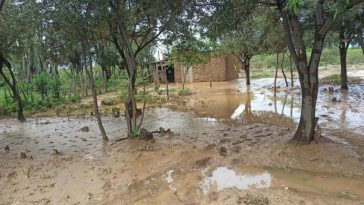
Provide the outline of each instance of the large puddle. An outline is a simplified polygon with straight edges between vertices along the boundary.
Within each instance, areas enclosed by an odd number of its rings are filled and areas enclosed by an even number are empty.
[[[153,198],[166,197],[166,195],[177,195],[182,200],[190,198],[200,199],[208,197],[212,194],[229,190],[239,190],[243,191],[265,189],[269,188],[298,191],[304,193],[332,197],[347,198],[359,200],[364,200],[364,179],[340,176],[328,175],[298,170],[288,170],[271,168],[251,167],[242,167],[237,166],[233,167],[218,167],[213,169],[169,170],[161,175],[153,175],[145,180],[130,185],[128,195],[140,196],[131,200],[135,202],[142,201],[147,198]]]
[[[236,188],[241,190],[254,189],[268,188],[271,186],[272,178],[271,174],[266,171],[259,173],[242,173],[238,174],[235,170],[224,167],[219,167],[212,172],[212,176],[206,178],[201,182],[201,186],[205,194],[214,186],[218,192],[229,188]]]
[[[207,83],[196,83],[188,86],[197,94],[193,95],[187,104],[187,109],[192,110],[203,119],[210,121],[221,121],[229,123],[263,123],[294,128],[299,120],[301,99],[300,92],[299,83],[295,82],[296,87],[286,87],[282,80],[278,80],[278,86],[279,88],[275,96],[273,88],[273,78],[253,80],[252,86],[247,87],[243,79],[227,82],[223,82],[215,83],[211,89]],[[341,92],[339,87],[335,85],[333,93],[328,92],[328,85],[320,87],[317,105],[317,114],[320,118],[319,121],[320,125],[328,130],[340,130],[353,132],[359,134],[364,133],[364,125],[362,122],[364,118],[364,84],[350,85],[350,92]],[[336,97],[337,103],[331,100]]]

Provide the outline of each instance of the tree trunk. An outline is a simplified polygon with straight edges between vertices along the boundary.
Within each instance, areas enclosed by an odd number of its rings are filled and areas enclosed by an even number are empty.
[[[288,87],[288,83],[286,75],[284,71],[284,62],[285,52],[283,52],[282,55],[281,65],[281,69],[285,82],[287,87]]]
[[[166,85],[167,97],[168,102],[169,100],[169,89],[168,78],[166,81]]]
[[[294,78],[293,73],[292,58],[290,54],[289,58],[290,56],[290,68],[291,82],[291,87],[294,87]]]
[[[347,67],[346,59],[347,55],[347,49],[344,47],[343,49],[340,45],[339,49],[340,51],[340,56],[341,72],[341,89],[346,90],[350,89],[348,87]]]
[[[275,71],[274,86],[274,96],[276,96],[277,88],[277,80],[278,74],[279,60],[279,53],[277,53],[276,58],[276,67]]]
[[[250,81],[250,57],[247,57],[244,62],[244,68],[246,79],[246,85],[250,85],[251,84]]]
[[[185,87],[186,77],[188,72],[190,68],[191,67],[187,67],[185,71],[186,72],[183,72],[182,87],[183,91]]]
[[[359,44],[361,47],[363,54],[364,56],[364,41],[362,35],[364,34],[360,33],[359,32],[357,39],[359,43]]]
[[[318,1],[315,10],[315,27],[314,40],[310,58],[308,63],[307,58],[306,49],[303,37],[304,33],[298,17],[295,13],[286,8],[286,2],[281,0],[276,0],[277,6],[280,11],[282,17],[286,43],[288,47],[299,74],[299,79],[301,86],[302,97],[301,114],[298,127],[291,141],[296,144],[309,144],[314,138],[316,127],[318,120],[315,116],[318,91],[318,68],[326,35],[334,23],[333,18],[324,18],[324,1]]]
[[[17,86],[17,82],[14,74],[11,68],[11,66],[10,62],[6,59],[5,58],[1,52],[0,53],[0,74],[3,78],[8,86],[10,87],[13,93],[13,96],[17,102],[18,106],[17,114],[17,118],[20,122],[24,122],[25,121],[24,112],[23,114],[24,106],[24,105],[18,90]],[[9,73],[10,73],[12,82],[10,80],[5,74],[3,71],[3,67],[4,63],[8,69]]]
[[[93,73],[92,56],[91,52],[86,50],[86,43],[84,42],[82,42],[82,47],[84,55],[84,65],[85,71],[89,79],[92,95],[93,99],[94,109],[94,114],[97,120],[98,124],[102,137],[102,138],[104,141],[108,141],[109,140],[107,136],[104,128],[102,123],[99,111],[97,99],[97,93],[95,84],[94,79]],[[87,54],[88,52],[89,64],[87,63],[87,62]],[[89,65],[89,68],[90,70],[87,69],[88,65]],[[87,46],[87,48],[90,48],[90,46]],[[86,41],[85,39],[82,40]]]
[[[209,55],[209,62],[210,76],[210,88],[212,88],[213,75],[212,71],[211,60],[212,59],[210,55],[210,52]]]
[[[318,83],[312,87],[312,85],[306,80],[304,80],[304,76],[300,74],[300,79],[302,95],[301,108],[301,114],[299,124],[297,129],[292,140],[293,143],[302,145],[309,144],[313,139],[318,119],[318,118],[315,117],[316,105],[318,89]]]
[[[107,87],[108,81],[108,74],[107,69],[103,66],[101,66],[102,74],[103,81],[105,92],[107,92],[107,91],[108,85]]]
[[[240,61],[242,65],[242,69],[244,70],[246,79],[246,85],[250,85],[250,59],[253,57],[250,55],[245,53],[243,54],[235,55]]]
[[[348,90],[348,86],[347,69],[347,52],[348,46],[346,45],[350,43],[348,42],[349,43],[344,42],[346,41],[345,36],[345,29],[341,27],[339,37],[340,37],[339,50],[340,55],[341,73],[341,89],[344,90]]]

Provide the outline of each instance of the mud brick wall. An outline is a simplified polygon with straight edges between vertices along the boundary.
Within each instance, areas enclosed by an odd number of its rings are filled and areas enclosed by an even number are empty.
[[[199,65],[195,66],[191,69],[187,75],[186,82],[209,82],[212,74],[212,81],[226,81],[238,78],[239,76],[239,67],[240,65],[238,60],[234,56],[230,55],[231,56],[224,56],[212,58],[208,64],[204,65]],[[180,64],[175,64],[175,82],[182,82],[182,68]]]

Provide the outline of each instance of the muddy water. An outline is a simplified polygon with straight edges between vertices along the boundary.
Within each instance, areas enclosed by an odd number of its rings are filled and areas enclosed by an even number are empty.
[[[240,79],[235,81],[214,83],[211,89],[207,83],[195,83],[189,87],[196,93],[191,98],[187,104],[187,109],[193,111],[203,118],[209,121],[221,121],[231,123],[263,123],[294,128],[299,119],[301,99],[300,92],[299,83],[295,82],[295,87],[286,87],[282,80],[278,80],[278,88],[276,96],[272,87],[274,79],[265,79],[253,80],[252,85],[247,87],[244,80]],[[350,131],[359,134],[364,133],[364,126],[363,122],[364,116],[364,84],[350,85],[350,92],[341,92],[339,87],[335,85],[333,94],[327,91],[329,86],[325,85],[320,88],[317,104],[317,114],[320,118],[319,122],[322,127],[332,130]],[[337,102],[332,102],[332,98],[336,98]]]
[[[328,198],[325,204],[344,204],[358,204],[364,201],[363,154],[364,147],[363,138],[360,134],[364,131],[360,120],[363,119],[363,85],[350,86],[350,93],[340,93],[337,87],[334,93],[328,93],[324,87],[320,88],[318,104],[318,114],[325,133],[330,137],[334,137],[347,144],[332,143],[308,146],[300,148],[286,146],[285,142],[291,137],[291,133],[299,118],[300,100],[299,88],[286,88],[281,80],[278,83],[280,87],[275,97],[271,87],[273,79],[254,80],[251,87],[247,89],[242,80],[228,82],[214,83],[212,90],[207,83],[191,84],[191,89],[196,92],[185,106],[192,112],[179,112],[166,108],[148,108],[143,126],[150,130],[156,130],[160,127],[169,128],[176,133],[174,137],[156,137],[156,142],[152,143],[132,140],[115,143],[114,140],[125,137],[126,125],[124,118],[103,117],[104,125],[112,142],[106,144],[100,143],[101,139],[96,122],[93,118],[34,118],[20,125],[16,120],[0,120],[0,161],[4,166],[0,166],[0,202],[35,201],[46,199],[45,204],[210,204],[218,197],[216,204],[237,204],[236,200],[230,203],[218,200],[228,200],[247,192],[265,194],[273,204],[292,204],[290,200],[297,202],[296,196],[307,202],[315,201],[315,197],[324,199],[314,204],[321,204]],[[20,160],[19,152],[26,152],[33,160]],[[203,158],[211,159],[204,165],[195,165]],[[85,133],[80,130],[87,125],[91,131]],[[334,103],[330,100],[334,97],[342,101]],[[221,153],[222,146],[228,150],[225,155]],[[265,203],[246,202],[246,204],[269,204]],[[3,150],[6,145],[10,146],[10,151]],[[46,166],[42,163],[48,160],[52,162]],[[360,147],[354,152],[351,145]],[[60,156],[55,155],[55,149],[60,152]]]
[[[132,203],[139,204],[143,204],[149,199],[167,199],[177,197],[181,201],[188,201],[188,199],[193,199],[200,201],[222,192],[231,190],[240,191],[275,189],[291,190],[309,194],[315,194],[320,196],[346,198],[364,200],[364,178],[352,178],[340,176],[326,175],[306,171],[296,170],[287,170],[271,168],[251,167],[242,167],[236,166],[234,167],[220,167],[208,169],[191,169],[167,170],[165,173],[151,176],[144,180],[130,185],[129,190],[125,195],[132,196],[138,196],[130,199]]]
[[[40,158],[47,158],[51,156],[56,152],[55,149],[63,153],[76,156],[82,156],[87,159],[92,159],[102,155],[104,148],[107,144],[100,143],[101,135],[100,136],[96,120],[92,117],[78,118],[74,117],[64,118],[62,117],[58,118],[30,118],[24,123],[19,123],[14,119],[6,119],[0,120],[0,144],[2,151],[4,146],[9,146],[12,151],[8,152],[0,153],[0,158],[19,158],[19,153],[24,152],[29,156]],[[176,112],[166,108],[155,108],[146,110],[145,120],[142,126],[150,130],[157,130],[161,127],[172,130],[177,133],[181,133],[184,136],[191,136],[198,137],[203,132],[201,128],[209,129],[217,124],[215,123],[206,121],[202,119],[194,118],[190,113]],[[126,122],[124,118],[103,117],[103,124],[111,141],[126,137]],[[181,143],[181,138],[168,141],[169,144]],[[84,132],[80,129],[84,127],[88,127],[90,132]]]

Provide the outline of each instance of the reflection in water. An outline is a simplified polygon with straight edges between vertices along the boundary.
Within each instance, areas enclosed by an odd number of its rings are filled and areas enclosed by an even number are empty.
[[[241,190],[245,190],[253,188],[258,189],[271,187],[272,176],[268,172],[264,172],[257,174],[245,174],[239,175],[233,170],[226,167],[220,167],[212,172],[212,176],[206,178],[201,182],[201,186],[205,194],[211,189],[211,185],[216,185],[217,191],[221,191],[228,188],[237,188]]]
[[[175,170],[168,170],[165,175],[165,180],[167,183],[170,190],[175,191],[176,191],[176,188],[174,184],[174,179],[173,181],[172,175],[174,171]]]
[[[272,168],[235,166],[233,169],[225,167],[218,167],[211,172],[206,169],[181,169],[169,170],[165,172],[152,175],[143,180],[134,182],[128,186],[128,191],[127,196],[131,198],[131,202],[144,202],[135,204],[146,204],[145,200],[154,199],[168,199],[168,196],[176,197],[176,195],[182,199],[200,199],[205,197],[214,192],[223,192],[230,188],[242,190],[272,188],[279,189],[288,187],[289,189],[304,193],[314,194],[318,196],[339,197],[351,197],[349,198],[364,200],[364,180],[361,176],[353,177],[333,175],[326,173],[319,173],[301,170]]]
[[[203,119],[207,119],[212,122],[219,121],[230,123],[241,123],[245,124],[256,123],[263,123],[292,128],[296,126],[300,118],[301,96],[299,87],[292,88],[284,86],[284,81],[278,81],[278,86],[281,87],[275,96],[272,87],[273,79],[258,79],[253,81],[253,85],[246,87],[241,79],[235,81],[215,83],[212,89],[202,83],[195,83],[192,88],[197,94],[193,95],[187,104],[187,108],[191,109]],[[316,107],[320,125],[328,130],[342,129],[351,131],[360,134],[364,132],[364,127],[361,120],[364,119],[364,104],[360,102],[364,99],[364,84],[350,85],[350,93],[341,92],[338,86],[334,87],[335,92],[331,93],[327,92],[327,85],[320,87],[320,93],[319,93]],[[335,103],[331,101],[334,96],[340,101]]]
[[[275,96],[269,91],[265,92],[259,91],[251,91],[250,87],[246,87],[246,90],[242,91],[241,89],[235,90],[231,88],[235,85],[224,85],[227,87],[221,87],[213,89],[205,90],[202,88],[198,88],[202,90],[197,90],[197,94],[193,96],[187,104],[187,107],[192,109],[204,119],[212,122],[219,121],[234,123],[241,123],[245,124],[258,123],[274,124],[273,125],[289,127],[291,128],[295,126],[295,121],[290,116],[299,117],[299,108],[295,106],[292,98],[290,107],[286,107],[288,96],[287,94],[280,96]]]

